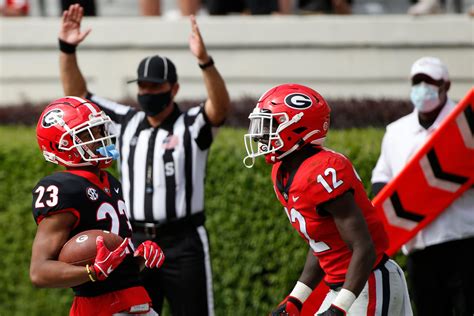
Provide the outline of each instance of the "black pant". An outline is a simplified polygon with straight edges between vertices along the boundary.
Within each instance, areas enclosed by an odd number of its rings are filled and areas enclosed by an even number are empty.
[[[160,313],[163,306],[163,301],[165,297],[170,305],[172,316],[201,316],[214,315],[209,312],[209,306],[213,311],[212,282],[212,276],[206,272],[206,264],[210,267],[207,234],[203,225],[170,234],[160,236],[153,239],[162,249],[165,255],[164,264],[158,269],[144,269],[141,274],[142,280],[152,300],[154,310]],[[143,240],[151,239],[144,234],[139,232],[134,232],[134,242],[137,247]]]
[[[410,284],[411,295],[416,307],[418,316],[472,316],[474,313],[474,238],[448,242],[428,247],[426,249],[414,252],[408,256],[408,273]]]

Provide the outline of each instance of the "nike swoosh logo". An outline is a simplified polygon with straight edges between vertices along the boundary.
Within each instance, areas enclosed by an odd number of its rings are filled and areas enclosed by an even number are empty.
[[[107,275],[108,275],[114,270],[112,266],[109,266],[107,270]]]
[[[299,197],[295,197],[293,196],[292,198],[293,202],[295,202],[301,197],[297,196]]]
[[[121,188],[114,188],[114,191],[118,194],[120,189]]]

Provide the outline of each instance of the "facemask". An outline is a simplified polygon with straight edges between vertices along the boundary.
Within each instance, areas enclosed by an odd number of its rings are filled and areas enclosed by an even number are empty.
[[[143,110],[147,116],[155,116],[162,112],[170,103],[171,99],[171,90],[163,93],[153,94],[142,94],[137,96],[138,102]]]
[[[419,84],[412,86],[410,95],[411,101],[417,110],[422,113],[427,113],[433,111],[440,103],[438,91],[440,89],[436,86],[423,82],[419,83]]]

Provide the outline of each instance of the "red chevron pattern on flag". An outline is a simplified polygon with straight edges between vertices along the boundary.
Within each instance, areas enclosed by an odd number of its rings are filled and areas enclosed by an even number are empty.
[[[389,237],[390,245],[387,254],[393,255],[420,230],[431,222],[467,189],[474,185],[474,87],[467,94],[441,124],[428,140],[411,159],[400,173],[374,198],[373,203],[383,222]],[[313,316],[318,309],[329,289],[325,284],[321,283],[313,292],[303,306],[301,316]]]
[[[419,231],[430,223],[466,190],[474,184],[474,89],[471,89],[428,140],[411,159],[400,173],[374,198],[373,202],[377,211],[382,218],[389,237],[390,244],[388,254],[393,255],[409,240]]]

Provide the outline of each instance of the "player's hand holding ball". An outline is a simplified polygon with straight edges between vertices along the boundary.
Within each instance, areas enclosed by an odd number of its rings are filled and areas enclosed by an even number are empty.
[[[161,248],[153,241],[147,240],[138,246],[134,254],[135,257],[143,257],[145,260],[145,266],[148,268],[158,268],[164,263],[165,256]]]
[[[106,279],[112,271],[114,271],[117,267],[125,258],[127,254],[127,248],[129,244],[129,238],[125,238],[123,241],[115,250],[111,251],[106,247],[104,243],[104,238],[101,236],[97,236],[96,241],[97,254],[94,262],[91,268],[95,274],[95,279],[101,281]],[[90,268],[87,266],[88,272]]]
[[[344,316],[346,315],[345,311],[339,308],[334,305],[332,305],[324,312],[316,315],[319,316]]]

